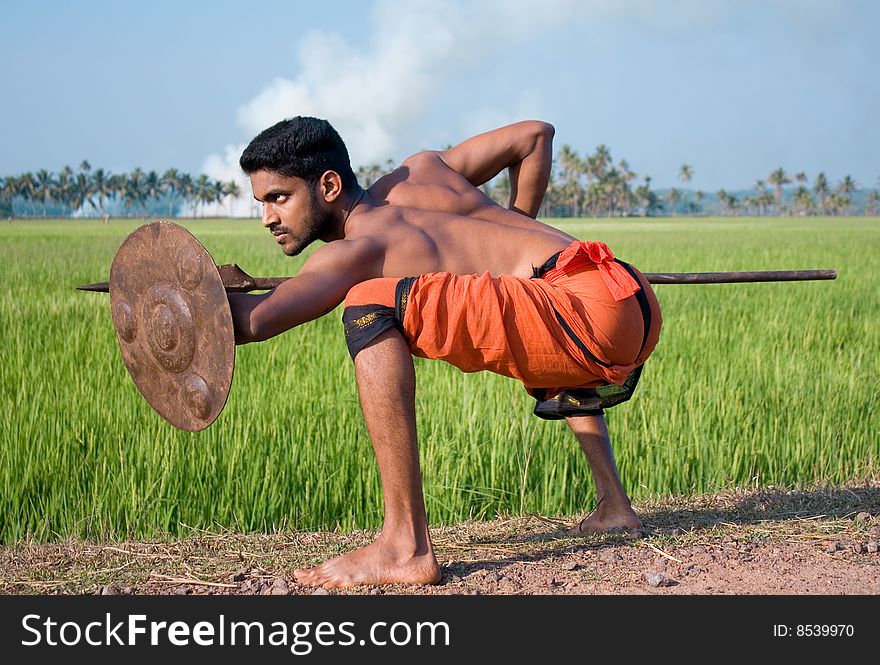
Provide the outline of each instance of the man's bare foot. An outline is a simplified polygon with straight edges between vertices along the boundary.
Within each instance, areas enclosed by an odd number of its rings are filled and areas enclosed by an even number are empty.
[[[578,535],[616,531],[624,531],[640,529],[643,525],[641,520],[634,511],[623,509],[613,512],[597,509],[578,524],[566,530],[569,534]]]
[[[379,585],[400,583],[418,585],[439,583],[441,576],[439,566],[433,552],[429,549],[425,554],[409,555],[402,555],[380,535],[377,540],[365,547],[345,555],[331,559],[320,565],[307,569],[298,569],[293,572],[299,583],[328,589],[370,584]]]

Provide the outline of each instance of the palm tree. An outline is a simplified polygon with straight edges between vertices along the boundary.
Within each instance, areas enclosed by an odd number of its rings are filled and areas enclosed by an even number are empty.
[[[181,175],[177,168],[168,168],[162,176],[161,183],[163,188],[168,197],[168,216],[171,217],[173,213],[173,203],[181,189]]]
[[[616,168],[612,167],[603,177],[599,183],[603,194],[607,212],[610,216],[614,216],[615,210],[619,207],[618,202],[625,197],[624,191],[626,186],[620,173]]]
[[[838,202],[838,204],[843,206],[841,212],[849,213],[849,209],[852,201],[851,195],[857,190],[857,184],[851,176],[846,175],[843,179],[837,186],[837,191],[842,197]]]
[[[42,202],[43,206],[43,216],[46,216],[46,206],[51,197],[53,182],[52,174],[45,169],[40,169],[35,176],[34,199]]]
[[[843,193],[838,191],[831,193],[827,200],[828,210],[833,215],[840,215],[847,211],[851,204],[851,199]]]
[[[125,208],[129,209],[136,204],[145,210],[144,173],[140,167],[136,167],[131,173],[126,176],[121,176],[118,182],[120,188],[119,192],[124,204]]]
[[[734,214],[739,205],[735,195],[730,194],[724,189],[720,189],[716,194],[716,196],[719,200],[724,211]]]
[[[220,181],[212,181],[210,187],[211,203],[221,204],[223,200],[225,187],[224,183]],[[217,215],[219,218],[220,214],[218,211]]]
[[[127,174],[114,174],[109,177],[109,186],[112,193],[112,197],[118,202],[120,201],[124,202],[124,193],[127,188],[126,182],[128,177]]]
[[[651,176],[646,175],[642,185],[636,189],[635,194],[638,200],[639,205],[643,210],[643,216],[650,216],[660,207],[660,202],[655,192],[652,191],[650,186],[652,180]]]
[[[815,205],[812,197],[808,189],[804,185],[800,185],[797,189],[794,196],[795,208],[799,214],[804,215],[811,214]]]
[[[618,165],[620,172],[620,176],[622,184],[623,209],[626,216],[630,215],[632,211],[632,189],[630,184],[636,177],[636,173],[631,170],[627,161],[622,158]]]
[[[580,207],[581,189],[578,181],[582,168],[583,163],[575,150],[570,145],[565,144],[557,154],[557,161],[561,169],[562,185],[562,191],[569,204],[571,216],[576,217],[580,215]]]
[[[78,211],[88,202],[95,208],[91,198],[93,191],[93,184],[86,171],[80,171],[74,175],[71,185],[69,199],[71,209],[71,213]]]
[[[675,188],[671,188],[666,194],[666,198],[670,205],[670,214],[674,214],[677,203],[681,200],[681,192]]]
[[[605,208],[605,192],[602,182],[596,181],[590,183],[586,189],[582,194],[583,211],[587,214],[594,216],[600,215]]]
[[[818,196],[818,203],[821,214],[825,214],[826,210],[826,198],[830,193],[830,187],[827,178],[823,172],[819,172],[816,177],[813,188],[813,192]]]
[[[74,186],[73,177],[73,171],[69,166],[65,166],[59,173],[53,184],[51,192],[51,198],[55,200],[61,206],[61,210],[60,214],[66,214],[71,205]]]
[[[593,156],[594,164],[594,172],[598,178],[605,172],[612,160],[610,150],[605,144],[601,144],[597,147]]]
[[[197,211],[200,204],[204,215],[204,206],[212,201],[213,194],[211,187],[211,183],[207,175],[201,173],[198,178],[193,183],[193,200]]]
[[[155,206],[163,192],[162,182],[158,174],[155,170],[151,170],[144,178],[143,185],[143,190],[145,202],[145,213],[147,213],[146,202],[150,203],[150,210],[154,210]]]
[[[14,213],[14,200],[19,192],[19,180],[14,176],[9,176],[4,178],[0,179],[0,209],[2,209],[2,213],[12,219]]]
[[[18,178],[18,188],[19,194],[23,197],[25,204],[30,203],[32,217],[36,215],[36,203],[38,183],[35,175],[31,172],[27,172]]]
[[[230,219],[233,215],[233,203],[241,194],[241,189],[236,181],[230,179],[230,181],[223,183],[223,194],[229,201],[229,213]]]
[[[782,189],[783,185],[791,183],[791,179],[781,166],[770,174],[767,181],[774,186],[774,197],[777,215],[780,211],[782,193]]]
[[[79,166],[79,170],[74,177],[72,196],[75,201],[72,202],[73,211],[79,210],[85,203],[89,203],[93,209],[96,209],[91,197],[94,192],[94,185],[91,176],[92,167],[88,160],[83,159]]]
[[[685,186],[690,182],[693,176],[693,167],[688,164],[683,164],[680,168],[679,175],[678,177],[682,182]]]
[[[761,179],[757,180],[754,188],[755,190],[755,197],[753,198],[758,208],[758,214],[763,216],[764,212],[763,206],[766,199],[766,182]]]
[[[692,179],[693,175],[693,167],[688,164],[682,164],[680,168],[678,178],[682,182],[685,189]],[[686,189],[684,193],[684,199],[687,205],[689,197]]]
[[[880,212],[880,193],[876,190],[871,190],[866,198],[865,207],[865,214],[870,215],[878,215]]]
[[[195,188],[193,180],[190,174],[186,173],[179,174],[179,190],[183,198],[184,204],[184,209],[188,208],[192,211],[191,215],[195,216]]]
[[[93,173],[91,179],[91,190],[92,196],[98,196],[98,205],[96,209],[103,217],[105,205],[104,204],[105,198],[112,196],[114,191],[112,176],[102,168],[98,168]]]
[[[857,183],[853,180],[851,176],[846,175],[840,183],[838,184],[837,189],[839,192],[845,195],[849,195],[853,193],[857,188]]]
[[[18,194],[18,188],[17,179],[13,176],[2,178],[2,186],[0,186],[0,197],[11,200],[13,198]]]

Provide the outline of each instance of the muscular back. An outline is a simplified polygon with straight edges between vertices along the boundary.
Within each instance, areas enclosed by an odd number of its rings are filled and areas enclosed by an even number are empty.
[[[353,239],[365,236],[380,239],[384,246],[383,276],[405,276],[440,271],[468,274],[488,272],[493,275],[506,274],[529,277],[533,266],[541,265],[549,256],[565,247],[574,238],[554,228],[498,205],[461,175],[449,168],[437,152],[423,152],[410,157],[398,169],[378,180],[368,191],[374,208],[354,221],[346,237]]]

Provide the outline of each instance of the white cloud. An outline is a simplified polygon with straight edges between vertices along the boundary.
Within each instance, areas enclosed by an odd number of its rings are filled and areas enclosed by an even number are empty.
[[[400,140],[442,97],[445,82],[459,75],[477,75],[499,61],[508,50],[544,41],[552,45],[554,29],[622,20],[656,25],[659,30],[672,24],[697,28],[725,12],[726,3],[685,0],[659,5],[651,0],[492,0],[379,0],[372,11],[369,40],[358,49],[338,33],[316,30],[308,33],[299,45],[294,78],[276,78],[254,98],[240,106],[237,123],[249,137],[279,121],[299,114],[327,118],[344,138],[354,166],[385,160],[401,151]],[[525,117],[535,117],[543,108],[536,90],[517,91],[518,100],[502,99],[495,108],[469,109],[467,99],[461,100],[459,117],[450,118],[448,127],[435,133],[434,140],[447,135],[450,127],[461,127],[467,133],[482,131]],[[222,155],[212,155],[205,163],[205,173],[215,178],[239,180],[237,160],[242,146],[228,146]]]

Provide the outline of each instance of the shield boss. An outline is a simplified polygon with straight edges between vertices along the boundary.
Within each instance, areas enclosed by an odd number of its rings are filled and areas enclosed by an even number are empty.
[[[109,281],[112,317],[124,363],[138,389],[153,409],[177,428],[192,432],[203,430],[215,420],[225,406],[232,380],[234,365],[234,329],[226,292],[213,259],[197,239],[185,229],[173,223],[161,221],[140,226],[124,240],[113,260]]]

